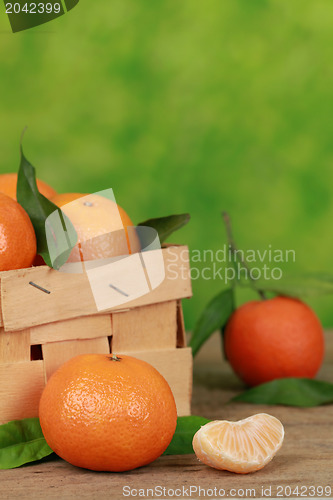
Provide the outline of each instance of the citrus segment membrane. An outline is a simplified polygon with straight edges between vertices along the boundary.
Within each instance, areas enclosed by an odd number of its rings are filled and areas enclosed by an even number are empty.
[[[241,473],[246,473],[258,470],[262,468],[269,463],[280,448],[284,438],[284,430],[283,426],[279,420],[272,416],[267,414],[258,414],[236,422],[222,421],[213,421],[203,426],[195,435],[193,441],[193,448],[198,459],[207,465],[217,469],[226,470]]]

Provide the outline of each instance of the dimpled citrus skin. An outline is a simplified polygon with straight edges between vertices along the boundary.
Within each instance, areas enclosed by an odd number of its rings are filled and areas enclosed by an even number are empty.
[[[320,368],[324,354],[324,341],[323,330],[319,320],[313,311],[304,303],[296,299],[285,297],[276,297],[268,300],[248,302],[237,309],[230,318],[225,330],[225,349],[226,355],[233,369],[246,384],[252,386],[270,381],[278,378],[291,377],[314,377]]]
[[[58,455],[73,465],[89,469],[103,471],[127,471],[148,464],[160,456],[168,446],[175,431],[177,420],[177,412],[173,394],[165,379],[149,363],[127,356],[119,355],[117,360],[112,359],[112,355],[92,354],[77,356],[61,366],[50,378],[44,390],[40,401],[39,414],[41,426],[47,443]]]
[[[16,200],[17,178],[17,173],[8,173],[6,174],[0,174],[0,191],[6,194],[12,198],[12,199]],[[50,198],[56,195],[56,191],[50,186],[43,181],[36,179],[38,189],[45,197]]]
[[[36,253],[36,238],[33,226],[28,215],[19,203],[3,193],[0,193],[0,271],[5,271],[30,267],[35,259]]]

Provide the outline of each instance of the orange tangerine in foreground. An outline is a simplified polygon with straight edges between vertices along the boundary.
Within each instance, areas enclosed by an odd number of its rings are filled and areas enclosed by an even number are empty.
[[[156,459],[166,450],[175,432],[177,421],[177,410],[175,400],[169,385],[162,375],[150,364],[130,356],[110,354],[88,354],[76,356],[65,363],[50,377],[45,387],[40,400],[39,413],[40,422],[45,439],[54,452],[73,465],[97,471],[126,471],[149,464]]]
[[[230,471],[243,474],[259,470],[269,463],[282,445],[284,437],[284,430],[283,426],[279,420],[271,415],[262,413],[247,418],[236,422],[224,421],[213,421],[201,427],[194,436],[193,441],[193,448],[198,459],[207,465],[217,469]]]

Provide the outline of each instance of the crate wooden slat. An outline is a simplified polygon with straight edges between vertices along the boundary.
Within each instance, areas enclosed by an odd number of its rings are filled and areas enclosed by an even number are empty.
[[[0,274],[1,286],[1,295],[0,299],[4,331],[13,331],[38,325],[54,322],[55,318],[60,320],[96,314],[97,310],[88,279],[85,274],[69,274],[56,271],[45,266],[9,272]],[[178,246],[164,248],[162,251],[165,265],[165,279],[157,288],[137,299],[126,303],[110,310],[124,310],[135,307],[189,297],[192,295],[191,282],[189,276],[189,265],[186,257],[187,247]],[[47,294],[30,285],[31,280],[51,292]],[[20,314],[16,314],[19,309]]]
[[[38,416],[38,409],[40,397],[45,386],[44,361],[27,361],[29,362],[7,363],[0,364],[0,424],[13,420]]]
[[[93,297],[86,274],[67,274],[56,271],[45,266],[33,268],[17,271],[16,275],[1,276],[1,304],[4,327],[5,331],[13,331],[28,327],[45,324],[59,320],[73,318],[84,315],[90,315],[96,313]],[[30,280],[51,291],[49,295],[30,285]],[[16,314],[19,308],[21,314]]]
[[[103,315],[88,316],[55,322],[30,328],[30,339],[31,345],[42,344],[69,340],[82,339],[90,339],[105,336],[107,337],[112,335],[111,322],[111,314],[107,314]]]
[[[30,331],[27,329],[19,331],[13,332],[4,332],[3,328],[0,328],[0,363],[16,362],[23,361],[30,361]],[[1,385],[1,378],[0,383]]]
[[[112,313],[112,351],[115,353],[129,350],[138,351],[165,349],[174,348],[176,344],[177,330],[177,301],[169,301],[161,303],[155,304],[132,309],[126,312]]]
[[[110,345],[107,337],[99,337],[101,338],[71,340],[48,343],[42,345],[42,350],[46,380],[64,363],[73,357],[78,355],[95,353],[96,354],[110,354]]]

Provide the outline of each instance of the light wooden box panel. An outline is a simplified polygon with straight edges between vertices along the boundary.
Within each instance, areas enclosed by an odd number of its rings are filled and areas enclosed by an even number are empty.
[[[179,348],[177,349],[133,352],[133,351],[122,352],[122,354],[133,356],[147,362],[156,368],[164,377],[170,386],[174,396],[177,408],[177,412],[178,416],[190,415],[191,411],[192,381],[193,361],[192,356],[192,352],[190,348]]]
[[[87,339],[79,339],[48,343],[42,345],[42,350],[46,380],[48,380],[53,373],[64,363],[74,357],[83,354],[110,354],[110,347],[108,337],[99,337],[101,338]]]
[[[0,364],[0,424],[13,420],[18,419],[34,417],[38,416],[38,410],[39,402],[45,383],[44,365],[43,361],[27,361],[29,362],[7,363]]]
[[[89,283],[84,275],[67,275],[50,269],[46,266],[0,273],[0,423],[15,419],[38,416],[39,398],[48,378],[64,362],[76,355],[86,353],[127,353],[145,360],[157,368],[166,378],[173,390],[179,414],[189,414],[192,378],[192,359],[190,350],[186,348],[186,342],[181,300],[192,295],[187,253],[187,247],[170,246],[162,250],[166,269],[166,278],[162,284],[146,295],[117,308],[97,313]],[[48,295],[28,284],[29,280],[53,291]],[[31,353],[36,354],[43,359],[30,360]],[[184,266],[188,268],[188,273],[184,272]]]
[[[13,332],[4,332],[4,329],[0,327],[0,367],[2,363],[16,362],[23,361],[30,361],[30,330],[24,330]],[[1,378],[0,383],[1,385]]]
[[[176,347],[177,339],[177,301],[170,301],[162,303],[155,304],[133,309],[127,312],[116,313],[112,314],[112,351],[115,353],[129,350],[136,351],[140,351],[162,349],[168,349]]]
[[[82,339],[91,339],[105,336],[108,337],[112,335],[111,322],[111,314],[101,315],[89,316],[50,323],[46,325],[35,326],[30,328],[30,339],[31,345],[42,344],[69,340]]]

